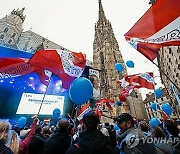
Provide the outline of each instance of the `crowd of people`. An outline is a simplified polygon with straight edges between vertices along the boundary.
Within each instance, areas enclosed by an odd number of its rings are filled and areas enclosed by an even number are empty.
[[[162,121],[159,126],[150,127],[147,121],[143,120],[138,122],[135,122],[132,116],[127,113],[123,113],[114,119],[114,123],[113,124],[107,123],[100,123],[100,117],[93,112],[89,112],[84,115],[82,123],[77,126],[70,120],[66,119],[61,119],[58,121],[56,126],[43,125],[39,125],[37,116],[33,121],[29,129],[25,128],[21,130],[14,126],[11,126],[8,121],[0,121],[0,154],[180,154],[180,141],[178,124],[175,121],[171,120]],[[115,122],[120,129],[114,129],[114,124]]]

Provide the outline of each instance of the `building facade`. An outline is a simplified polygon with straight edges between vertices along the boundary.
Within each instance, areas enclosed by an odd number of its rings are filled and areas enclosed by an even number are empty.
[[[160,72],[161,80],[166,89],[168,94],[170,98],[172,103],[172,107],[174,108],[175,115],[178,115],[180,112],[180,102],[178,103],[173,91],[172,86],[172,84],[169,79],[165,76],[163,72],[165,72],[174,83],[176,86],[180,88],[180,47],[176,46],[171,46],[169,47],[164,47],[160,49],[158,56],[158,64],[161,71]],[[179,97],[180,99],[180,91],[177,89],[176,88],[177,94]]]
[[[133,90],[131,94],[128,96],[126,100],[127,100],[127,104],[128,104],[126,107],[130,114],[134,117],[136,117],[136,119],[141,120],[149,118],[147,116],[147,115],[143,101],[141,94],[138,90]]]
[[[174,110],[174,113],[177,117],[180,113],[180,46],[167,46],[169,47],[164,47],[159,50],[157,59],[158,63],[158,66],[160,71],[160,75],[162,83],[165,87],[167,93],[171,101],[171,104]],[[172,84],[172,80],[174,85],[175,84],[178,88],[177,90],[176,88],[176,98],[174,93],[173,91]],[[152,4],[156,3],[156,0],[150,0],[149,4],[154,5]],[[171,80],[171,81],[165,76],[167,75]],[[179,99],[179,103],[178,101],[177,96]],[[163,73],[164,71],[166,74],[166,75]]]
[[[168,95],[166,90],[164,87],[162,90],[162,97],[155,100],[155,96],[153,92],[152,94],[151,92],[147,94],[146,95],[146,99],[144,101],[145,109],[149,120],[150,119],[154,117],[161,118],[162,118],[162,114],[159,112],[157,112],[153,110],[152,111],[151,104],[155,102],[157,103],[159,107],[163,104],[168,103],[173,107],[173,106],[173,104],[171,100],[169,95]],[[173,109],[173,113],[170,115],[173,119],[174,117],[179,118],[179,114],[176,113],[174,109],[174,107]]]

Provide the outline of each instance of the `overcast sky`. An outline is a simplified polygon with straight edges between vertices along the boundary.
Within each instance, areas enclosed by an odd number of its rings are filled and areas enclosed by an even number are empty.
[[[98,0],[1,0],[0,10],[0,18],[2,18],[6,15],[9,15],[13,9],[21,8],[25,7],[24,15],[26,15],[25,21],[23,25],[24,31],[29,30],[32,26],[32,31],[33,31],[46,38],[72,51],[82,52],[87,54],[87,59],[92,61],[93,57],[94,26],[98,19]],[[154,71],[155,76],[159,76],[158,70],[153,64],[142,55],[130,46],[125,40],[124,35],[138,20],[150,7],[149,0],[102,0],[102,3],[106,17],[111,23],[113,28],[114,33],[119,45],[120,50],[123,56],[125,62],[128,60],[132,60],[135,64],[135,68],[127,69],[130,74],[145,72],[150,71]],[[143,95],[143,98],[145,98],[145,94],[151,91],[143,88],[141,91]],[[154,80],[159,84],[155,86],[157,87],[161,86],[159,77]]]

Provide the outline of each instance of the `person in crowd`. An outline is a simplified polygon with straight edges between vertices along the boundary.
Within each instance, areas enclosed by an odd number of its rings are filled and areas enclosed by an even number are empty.
[[[75,144],[70,147],[67,152],[67,154],[111,154],[113,153],[110,146],[110,143],[108,143],[105,137],[97,128],[97,126],[100,122],[99,116],[97,115],[93,112],[88,112],[90,113],[86,113],[83,117],[83,123],[85,126],[85,131],[82,132],[79,137],[79,141]]]
[[[143,154],[156,154],[156,149],[154,144],[152,143],[150,144],[142,142],[144,137],[146,137],[142,131],[141,130],[134,127],[134,120],[132,116],[130,114],[126,113],[123,113],[116,118],[117,124],[121,130],[122,133],[120,137],[119,138],[119,143],[117,147],[116,146],[115,154],[123,153],[128,154],[136,154],[134,153]]]
[[[10,133],[11,127],[9,123],[10,122],[4,121],[0,121],[0,154],[13,154],[12,150],[8,147],[6,145],[10,136]]]
[[[114,129],[113,125],[108,124],[110,123],[105,123],[105,127],[108,131],[110,140],[111,142],[111,146],[114,151],[115,148],[117,143],[116,142],[116,131]]]
[[[180,131],[178,127],[174,122],[170,120],[166,120],[163,124],[163,128],[166,133],[167,131],[167,137],[173,141],[175,142],[172,143],[175,149],[175,150],[174,154],[179,154],[180,152],[180,137],[179,135]]]
[[[19,152],[19,145],[20,139],[17,133],[13,130],[11,130],[11,140],[8,146],[13,152],[13,154],[18,154]]]
[[[162,129],[160,128],[162,127],[157,126],[153,126],[155,127],[151,128],[151,135],[155,140],[153,141],[157,142],[155,144],[157,152],[157,154],[167,154],[165,153],[169,154],[173,154],[174,150],[174,149],[171,143],[164,142],[166,141],[166,137]]]
[[[36,130],[36,134],[33,138],[29,146],[28,150],[28,154],[43,154],[45,142],[51,135],[50,127],[48,126],[44,126],[42,129],[41,126],[38,126]]]
[[[69,136],[69,132],[70,124],[68,120],[67,119],[63,119],[59,121],[57,125],[57,133],[56,133],[53,135],[46,141],[44,149],[44,154],[57,154],[62,153],[60,154],[65,154],[67,150],[70,146],[71,142],[71,137]]]
[[[140,121],[138,127],[143,133],[144,131],[144,133],[147,137],[149,134],[150,128],[148,124],[144,121]]]
[[[16,151],[19,154],[26,154],[28,151],[29,144],[31,143],[33,137],[34,137],[36,129],[36,125],[38,121],[38,118],[36,118],[33,120],[33,124],[32,122],[30,129],[31,127],[30,131],[25,139],[21,140],[20,139],[18,135],[15,131],[12,131],[12,136],[10,140],[10,143],[8,145],[15,154]],[[17,151],[18,148],[18,152]]]

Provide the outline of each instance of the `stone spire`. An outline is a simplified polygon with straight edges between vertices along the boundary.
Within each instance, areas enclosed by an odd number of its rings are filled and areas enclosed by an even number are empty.
[[[107,20],[105,15],[101,1],[102,0],[99,0],[99,20],[98,18],[99,22],[102,22]]]
[[[14,9],[11,13],[12,15],[16,15],[19,16],[22,21],[23,24],[24,21],[26,16],[23,16],[23,13],[25,9],[25,7],[20,10],[18,9],[16,10]]]

